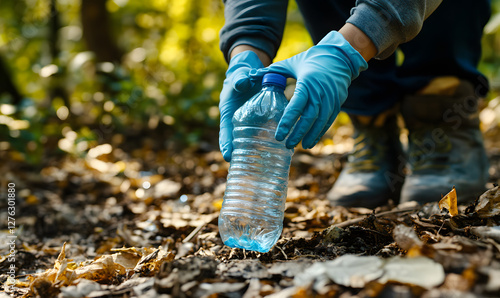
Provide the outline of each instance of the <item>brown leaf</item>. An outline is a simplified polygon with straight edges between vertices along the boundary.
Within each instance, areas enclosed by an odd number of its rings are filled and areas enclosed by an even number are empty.
[[[494,216],[500,214],[500,186],[496,186],[482,194],[479,199],[478,203],[475,208],[475,212],[482,218],[486,218]]]
[[[402,225],[398,225],[394,228],[393,235],[394,239],[398,245],[400,247],[404,250],[409,250],[414,247],[420,247],[424,244],[423,243],[419,238],[413,228],[409,227],[406,226],[401,224]]]
[[[477,236],[484,238],[490,238],[495,240],[500,243],[500,226],[490,227],[482,226],[478,226],[480,227],[471,227],[470,229],[471,233]]]

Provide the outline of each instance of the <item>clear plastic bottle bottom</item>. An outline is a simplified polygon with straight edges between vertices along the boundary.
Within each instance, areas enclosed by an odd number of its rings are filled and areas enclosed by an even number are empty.
[[[288,180],[288,175],[293,149],[287,149],[282,142],[274,140],[274,130],[270,129],[250,127],[235,127],[234,147],[222,209],[219,218],[219,230],[222,239],[227,246],[262,252],[268,252],[279,238],[282,231]]]
[[[219,217],[219,228],[223,242],[226,246],[261,252],[268,252],[280,237],[282,229],[282,219],[281,217],[276,220],[269,220],[245,217],[240,214],[231,214],[228,212]]]
[[[262,252],[268,252],[271,248],[266,245],[267,246],[262,246],[260,242],[252,239],[250,239],[244,235],[241,238],[237,239],[233,237],[229,237],[224,243],[226,245],[230,247],[232,247],[246,249],[253,251]]]

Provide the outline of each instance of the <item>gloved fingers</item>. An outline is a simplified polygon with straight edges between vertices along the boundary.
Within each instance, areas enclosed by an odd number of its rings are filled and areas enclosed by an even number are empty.
[[[240,105],[238,98],[235,91],[225,82],[220,97],[219,109],[220,111],[220,123],[219,140],[219,144],[220,150],[223,155],[224,159],[229,162],[231,158],[232,148],[232,133],[233,129],[232,118],[235,112]]]
[[[319,112],[319,115],[307,133],[302,140],[302,145],[304,149],[309,149],[313,147],[324,133],[325,127],[328,123],[331,117],[330,118],[331,107],[322,106]]]
[[[283,141],[290,132],[293,126],[297,121],[303,112],[306,106],[308,98],[308,94],[307,89],[300,84],[297,84],[294,94],[291,99],[285,110],[281,119],[278,125],[275,136],[276,140]]]
[[[229,121],[223,121],[225,122],[221,122],[219,134],[219,147],[224,159],[228,162],[232,161],[231,160],[231,156],[233,149],[232,140],[233,142],[233,135],[232,137],[233,129],[233,124]]]
[[[245,101],[240,94],[237,94],[231,87],[224,84],[223,88],[220,95],[219,107],[221,123],[227,118],[231,119],[231,118],[234,113]]]
[[[295,147],[301,141],[305,134],[309,131],[313,124],[316,117],[302,116],[297,123],[290,135],[286,141],[286,147],[290,149]]]
[[[334,121],[338,115],[338,112],[336,112],[331,115],[324,128],[320,133],[314,142],[314,145],[318,143],[323,136],[328,130],[332,125]]]
[[[288,138],[286,142],[287,148],[292,148],[296,146],[304,137],[311,129],[318,117],[320,111],[319,100],[309,100],[306,105],[305,109],[295,127]]]
[[[221,120],[227,117],[231,119],[235,111],[244,104],[244,103],[261,89],[261,84],[254,84],[245,92],[239,92],[234,89],[234,82],[230,79],[225,79],[222,90],[220,94],[219,111],[220,109]]]
[[[249,69],[251,68],[241,68],[237,70],[233,73],[232,80],[232,86],[234,90],[240,93],[244,93],[249,91],[255,87],[258,83],[262,81],[263,74],[261,75],[258,74],[258,69]]]
[[[289,64],[287,60],[276,62],[272,64],[267,67],[260,69],[258,69],[254,76],[258,76],[262,77],[264,74],[269,73],[276,73],[286,76],[284,77],[289,77],[296,78],[296,74],[294,69],[290,63]]]
[[[248,75],[249,69],[245,67],[246,68],[240,68],[235,71],[232,76],[232,87],[235,91],[240,92],[245,92],[251,88],[252,86],[253,88],[253,82],[250,80]]]

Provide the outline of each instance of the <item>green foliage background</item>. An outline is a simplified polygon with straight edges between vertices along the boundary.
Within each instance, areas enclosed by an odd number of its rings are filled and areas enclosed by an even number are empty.
[[[218,33],[223,24],[223,3],[219,0],[106,0],[106,9],[111,17],[110,24],[117,46],[124,54],[120,62],[101,62],[87,48],[83,36],[79,0],[1,0],[0,5],[0,56],[10,73],[10,77],[24,98],[16,106],[8,93],[0,94],[0,150],[8,150],[11,157],[37,164],[54,151],[82,155],[90,148],[99,143],[112,141],[116,135],[140,135],[146,132],[156,132],[160,142],[168,139],[178,141],[181,146],[193,146],[204,140],[216,144],[218,120],[218,99],[227,66],[218,47]],[[494,14],[485,31],[483,60],[480,68],[490,79],[494,88],[500,88],[500,0],[494,0],[492,4]],[[312,43],[304,27],[295,2],[291,0],[285,36],[276,60],[280,60],[307,49]],[[55,41],[51,29],[54,11],[50,9],[51,3],[55,4],[59,21]],[[499,91],[493,91],[491,97],[496,96]],[[54,56],[54,46],[58,49]]]

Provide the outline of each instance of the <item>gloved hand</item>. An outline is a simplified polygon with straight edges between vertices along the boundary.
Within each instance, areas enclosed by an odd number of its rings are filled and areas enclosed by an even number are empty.
[[[233,129],[232,119],[235,112],[241,106],[261,89],[262,79],[257,77],[250,77],[250,73],[255,73],[257,69],[265,67],[254,51],[245,51],[234,56],[230,61],[220,96],[219,111],[220,109],[220,121],[219,144],[221,152],[225,160],[229,162],[231,159],[231,154],[233,150],[233,144],[232,146],[233,137],[232,133]]]
[[[295,91],[279,123],[275,136],[278,141],[282,141],[289,135],[285,145],[289,148],[294,148],[302,139],[302,145],[304,149],[312,148],[320,139],[333,123],[347,97],[347,91],[352,79],[356,78],[362,70],[367,69],[368,65],[364,59],[348,42],[340,33],[333,31],[328,34],[316,45],[307,50],[288,59],[272,64],[268,67],[259,70],[249,77],[253,78],[261,77],[268,72],[273,72],[297,79]],[[289,133],[296,122],[295,128]]]

